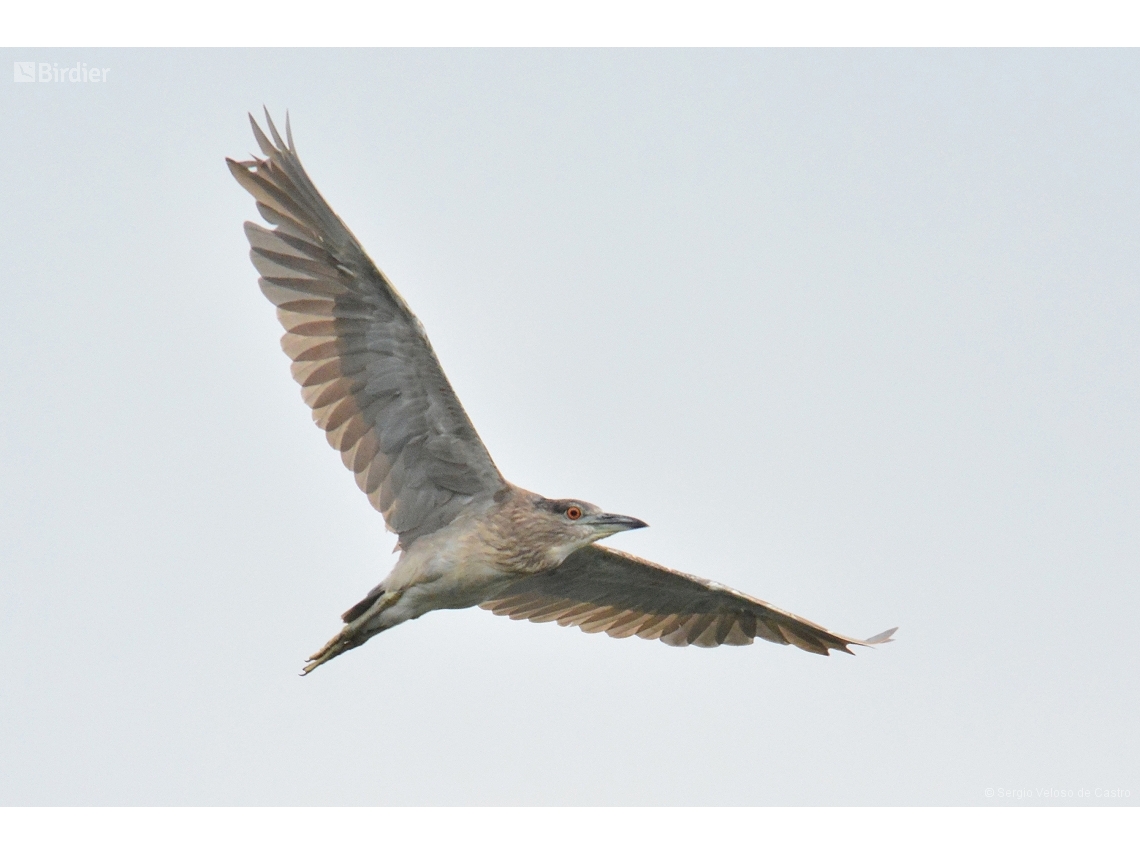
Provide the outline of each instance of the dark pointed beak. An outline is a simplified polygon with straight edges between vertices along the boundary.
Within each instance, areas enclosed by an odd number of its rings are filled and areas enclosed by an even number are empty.
[[[647,523],[632,517],[605,513],[593,515],[590,522],[593,527],[605,530],[609,533],[613,533],[647,527]]]

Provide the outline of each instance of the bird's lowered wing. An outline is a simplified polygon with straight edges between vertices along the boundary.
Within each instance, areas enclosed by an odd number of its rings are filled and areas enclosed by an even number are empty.
[[[299,160],[287,125],[285,143],[266,114],[272,143],[250,116],[254,134],[265,157],[243,162],[226,159],[234,178],[255,198],[260,214],[276,228],[269,230],[247,221],[245,228],[262,291],[278,307],[278,316],[286,331],[281,346],[293,361],[292,370],[315,419],[371,501],[405,549],[417,538],[447,525],[475,498],[491,495],[505,484],[448,382],[418,319],[313,185]]]
[[[695,645],[703,647],[751,644],[756,637],[781,644],[791,644],[809,652],[827,655],[833,649],[851,653],[848,645],[869,646],[889,641],[894,629],[864,640],[849,638],[831,632],[811,622],[712,581],[683,574],[613,549],[594,544],[575,551],[558,568],[522,578],[481,606],[499,615],[536,622],[556,621],[562,626],[577,626],[587,632],[604,632],[619,639],[635,635],[677,646]]]

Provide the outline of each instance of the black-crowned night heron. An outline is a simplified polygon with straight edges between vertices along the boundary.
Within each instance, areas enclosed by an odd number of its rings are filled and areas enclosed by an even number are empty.
[[[272,142],[250,116],[253,132],[266,159],[227,163],[238,182],[255,197],[260,214],[275,228],[244,224],[261,289],[275,305],[286,332],[281,341],[314,418],[398,540],[399,560],[386,578],[343,615],[344,628],[308,660],[305,673],[387,629],[437,609],[481,607],[512,618],[572,626],[621,638],[635,635],[677,646],[746,645],[759,638],[820,654],[889,641],[894,629],[865,640],[848,638],[720,584],[680,573],[595,543],[604,537],[646,525],[631,517],[607,513],[585,501],[548,499],[507,482],[500,474],[448,382],[418,319],[313,185],[298,158],[287,121],[284,141],[266,114]]]

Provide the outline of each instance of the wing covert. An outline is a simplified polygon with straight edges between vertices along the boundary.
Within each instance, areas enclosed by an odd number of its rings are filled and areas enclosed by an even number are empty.
[[[563,626],[578,626],[585,632],[604,632],[617,639],[632,636],[659,640],[674,646],[716,647],[722,644],[745,645],[758,638],[824,655],[835,649],[850,653],[849,645],[867,646],[888,642],[894,629],[862,641],[835,634],[816,624],[720,584],[678,572],[595,543],[573,553],[556,569],[522,578],[481,606],[496,614],[538,622],[556,621]]]
[[[296,154],[288,124],[284,142],[266,114],[272,142],[250,116],[253,132],[265,157],[243,162],[226,159],[234,178],[255,198],[258,210],[274,229],[246,222],[245,230],[263,294],[274,304],[285,333],[281,341],[314,418],[370,500],[405,549],[417,538],[447,525],[474,500],[493,495],[505,483],[451,387],[418,319],[313,185]]]

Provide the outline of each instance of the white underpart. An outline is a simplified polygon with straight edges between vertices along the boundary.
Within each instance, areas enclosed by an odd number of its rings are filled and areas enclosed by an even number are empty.
[[[382,584],[385,591],[402,593],[400,599],[369,622],[368,630],[387,629],[436,609],[460,609],[475,606],[497,593],[517,579],[517,575],[505,572],[490,561],[484,550],[472,547],[477,543],[475,521],[470,517],[461,517],[441,530],[420,538],[404,553]]]

